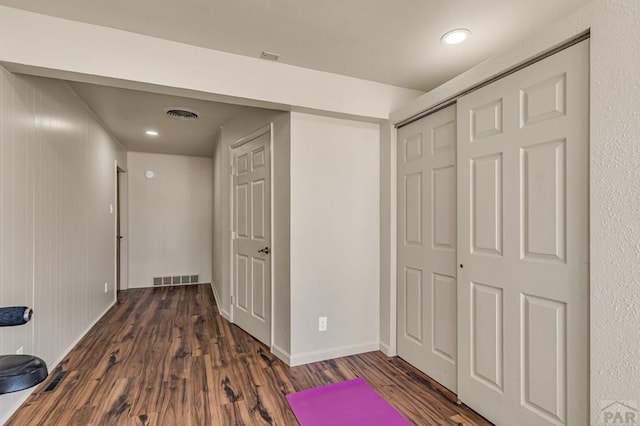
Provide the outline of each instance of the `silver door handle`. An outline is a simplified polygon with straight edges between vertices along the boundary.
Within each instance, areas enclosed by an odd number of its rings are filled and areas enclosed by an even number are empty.
[[[266,247],[260,250],[257,251],[260,253],[265,253],[263,254],[268,255],[270,252],[270,248],[268,247]]]

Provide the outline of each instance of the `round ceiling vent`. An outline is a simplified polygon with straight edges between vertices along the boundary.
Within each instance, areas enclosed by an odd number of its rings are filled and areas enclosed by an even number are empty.
[[[167,108],[166,113],[169,117],[181,119],[185,119],[190,120],[199,118],[199,113],[193,110],[188,109],[184,108]]]

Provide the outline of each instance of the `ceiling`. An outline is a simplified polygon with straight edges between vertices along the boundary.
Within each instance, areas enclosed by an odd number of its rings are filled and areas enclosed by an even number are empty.
[[[72,88],[94,112],[108,129],[131,151],[198,156],[211,156],[217,129],[243,108],[239,106],[160,94],[81,83],[67,82]],[[166,108],[182,107],[197,111],[200,117],[195,120],[172,118],[166,115]],[[159,136],[147,136],[145,130],[157,130]]]
[[[108,0],[0,0],[0,4],[60,17],[134,32],[257,58],[263,50],[281,54],[279,62],[422,90],[429,90],[490,57],[522,42],[591,0],[310,0]],[[438,41],[444,32],[460,26],[472,30],[471,38],[462,45],[446,46]]]

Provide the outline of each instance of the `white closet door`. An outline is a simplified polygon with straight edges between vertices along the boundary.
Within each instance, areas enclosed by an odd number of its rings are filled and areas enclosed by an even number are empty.
[[[458,102],[458,232],[459,380],[458,395],[463,402],[498,425],[588,425],[589,331],[588,302],[589,293],[588,270],[588,91],[588,41],[569,48],[462,98]]]
[[[456,237],[456,185],[455,152],[456,139],[455,106],[451,106],[398,130],[398,307],[398,355],[451,390],[456,392],[457,356]]]

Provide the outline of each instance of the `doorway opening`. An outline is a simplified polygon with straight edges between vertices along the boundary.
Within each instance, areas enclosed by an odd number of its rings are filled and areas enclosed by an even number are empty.
[[[122,263],[121,258],[122,254],[122,250],[121,246],[123,237],[122,233],[121,220],[122,209],[121,205],[122,191],[122,186],[126,181],[120,176],[126,172],[117,165],[116,172],[116,299],[119,304],[121,301],[120,293],[122,289],[121,275],[122,271]]]
[[[271,161],[272,125],[270,124],[234,143],[231,147],[230,153],[232,166],[231,195],[232,252],[231,261],[231,305],[232,321],[253,336],[270,347],[272,340],[272,285],[271,272],[272,268],[271,245]]]

